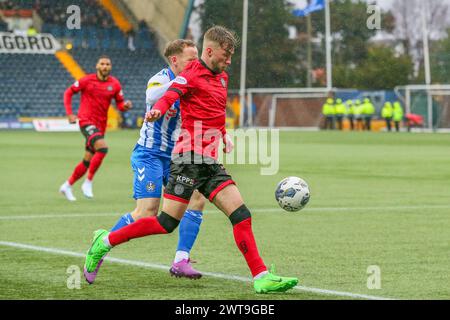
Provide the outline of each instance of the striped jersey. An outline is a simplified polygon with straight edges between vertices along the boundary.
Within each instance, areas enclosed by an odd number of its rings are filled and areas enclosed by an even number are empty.
[[[166,114],[157,121],[153,122],[144,122],[140,131],[140,137],[138,141],[138,144],[149,149],[150,152],[166,157],[171,157],[172,151],[179,135],[181,125],[180,108],[180,103],[178,99],[170,108]],[[176,77],[170,68],[165,68],[149,80],[146,93],[146,108],[147,112],[150,111],[153,106],[164,94],[171,85]]]

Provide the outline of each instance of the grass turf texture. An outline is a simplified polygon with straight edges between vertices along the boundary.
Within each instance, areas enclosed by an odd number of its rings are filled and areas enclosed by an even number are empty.
[[[260,251],[267,264],[276,263],[279,275],[298,276],[302,286],[403,299],[450,299],[448,267],[450,263],[448,247],[450,241],[449,166],[450,152],[448,135],[387,134],[324,132],[281,132],[280,137],[280,170],[276,176],[261,176],[257,165],[230,165],[226,167],[234,177],[249,208],[256,209],[253,214],[253,227]],[[0,132],[1,159],[0,240],[83,253],[88,249],[95,228],[111,228],[119,216],[133,209],[131,168],[128,161],[138,135],[137,131],[110,132],[107,136],[110,151],[94,182],[94,200],[83,199],[78,182],[74,189],[78,202],[70,203],[57,193],[59,186],[69,175],[83,154],[82,137],[77,133]],[[65,270],[71,265],[83,266],[84,259],[0,246],[0,299],[297,299],[344,299],[344,297],[293,290],[285,294],[255,295],[250,283],[207,277],[197,281],[172,278],[164,271],[105,262],[94,286],[88,286],[82,279],[81,290],[69,290],[66,285],[68,275]],[[195,265],[199,270],[248,277],[249,272],[243,258],[234,244],[230,222],[209,204],[192,257],[200,262]],[[138,239],[114,249],[112,257],[169,265],[173,258],[178,236],[177,232],[170,235]],[[274,199],[274,187],[283,178],[290,175],[300,176],[308,182],[312,191],[311,203],[299,213],[288,213],[280,210]],[[377,265],[381,270],[381,290],[367,289],[367,267]],[[61,216],[23,220],[20,216],[54,215]]]

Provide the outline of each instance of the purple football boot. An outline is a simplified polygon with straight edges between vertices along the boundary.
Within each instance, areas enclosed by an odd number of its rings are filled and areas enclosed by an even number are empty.
[[[90,273],[86,270],[86,267],[84,267],[84,275],[86,280],[89,284],[93,284],[97,275],[98,272],[104,260],[104,258],[102,258],[99,262],[96,269],[95,268],[94,272]]]
[[[193,268],[191,264],[192,261],[189,259],[184,259],[179,262],[175,263],[176,262],[173,263],[171,268],[170,269],[170,273],[171,275],[179,278],[181,277],[185,277],[191,279],[198,279],[202,277],[202,274]]]

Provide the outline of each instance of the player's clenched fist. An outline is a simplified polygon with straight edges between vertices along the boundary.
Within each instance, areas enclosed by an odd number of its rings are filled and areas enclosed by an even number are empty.
[[[69,114],[71,115],[68,115],[68,120],[70,124],[75,124],[77,120],[77,116],[73,114]]]
[[[130,101],[126,101],[123,106],[124,110],[127,111],[131,109],[132,107],[132,102]]]
[[[158,120],[161,116],[161,111],[159,110],[151,110],[145,114],[145,121],[148,122],[153,122]]]

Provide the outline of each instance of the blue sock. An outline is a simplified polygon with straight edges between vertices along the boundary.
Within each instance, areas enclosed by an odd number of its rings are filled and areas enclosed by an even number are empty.
[[[116,231],[134,222],[134,219],[132,218],[131,213],[128,213],[124,215],[120,217],[120,218],[116,224],[111,230],[112,231]]]
[[[203,215],[201,211],[191,210],[187,210],[184,215],[180,223],[179,228],[179,239],[178,244],[177,251],[181,251],[190,252],[197,237],[202,221],[202,215]]]

